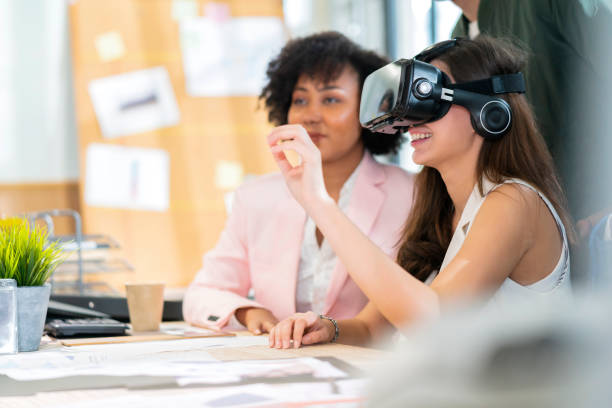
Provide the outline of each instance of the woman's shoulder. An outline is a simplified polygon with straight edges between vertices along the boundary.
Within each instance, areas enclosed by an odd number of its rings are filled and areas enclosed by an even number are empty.
[[[478,219],[488,225],[495,225],[499,229],[506,225],[511,229],[523,230],[522,238],[526,239],[532,236],[533,230],[546,205],[535,188],[527,183],[514,180],[508,180],[504,182],[496,185],[487,192],[481,207],[478,209]]]
[[[492,198],[489,203],[494,202],[503,207],[510,206],[517,206],[524,211],[532,211],[536,209],[538,205],[545,204],[542,200],[543,196],[539,192],[536,187],[522,180],[516,179],[508,179],[501,183],[492,185],[488,188],[485,186],[487,196]]]

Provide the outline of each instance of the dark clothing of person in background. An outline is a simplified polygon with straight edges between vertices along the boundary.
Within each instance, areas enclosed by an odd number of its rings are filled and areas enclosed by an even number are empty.
[[[605,96],[601,90],[608,88],[612,72],[611,52],[601,52],[606,47],[612,47],[612,16],[609,9],[599,0],[481,0],[478,11],[478,24],[480,33],[498,37],[507,37],[527,50],[530,54],[525,73],[527,89],[526,95],[533,107],[539,127],[550,149],[568,197],[570,211],[575,221],[610,206],[609,200],[612,183],[612,176],[609,172],[612,153],[605,147],[610,146],[607,139],[612,138],[612,109],[609,101],[612,95]],[[463,15],[452,32],[453,37],[467,37],[469,20]]]

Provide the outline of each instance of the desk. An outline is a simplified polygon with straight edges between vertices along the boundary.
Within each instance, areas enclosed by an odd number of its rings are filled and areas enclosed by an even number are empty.
[[[299,349],[288,349],[282,350],[272,349],[264,345],[260,345],[236,347],[221,347],[207,350],[211,356],[221,361],[280,359],[303,357],[333,357],[360,369],[366,371],[386,353],[380,350],[337,344],[326,344],[303,347]],[[42,392],[31,396],[5,397],[0,397],[0,407],[4,408],[15,407],[48,407],[56,404],[91,401],[103,398],[115,397],[128,399],[140,396],[168,396],[185,397],[205,391],[214,390],[218,388],[207,386],[198,386],[185,388],[175,387],[169,387],[150,389],[115,387],[103,389],[82,389],[78,390]],[[41,345],[41,351],[35,352],[43,356],[42,352],[62,347],[55,341],[48,344]],[[252,336],[247,332],[237,332],[237,336]],[[176,342],[188,341],[190,340],[172,340]],[[3,382],[0,378],[0,388]]]

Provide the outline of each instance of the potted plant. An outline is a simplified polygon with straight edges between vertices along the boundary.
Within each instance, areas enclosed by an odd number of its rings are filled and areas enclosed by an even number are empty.
[[[26,220],[19,218],[0,219],[0,279],[14,279],[17,283],[17,307],[18,351],[34,351],[38,349],[44,325],[50,294],[50,284],[46,282],[58,265],[65,259],[65,254],[56,242],[48,242],[46,230],[37,226],[31,226]]]

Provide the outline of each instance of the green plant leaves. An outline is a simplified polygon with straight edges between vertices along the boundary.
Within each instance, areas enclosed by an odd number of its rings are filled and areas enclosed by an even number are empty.
[[[0,220],[0,279],[15,279],[18,286],[43,286],[56,268],[65,260],[66,255],[58,244],[47,240],[47,231],[37,226],[31,227],[27,221],[19,218]]]

